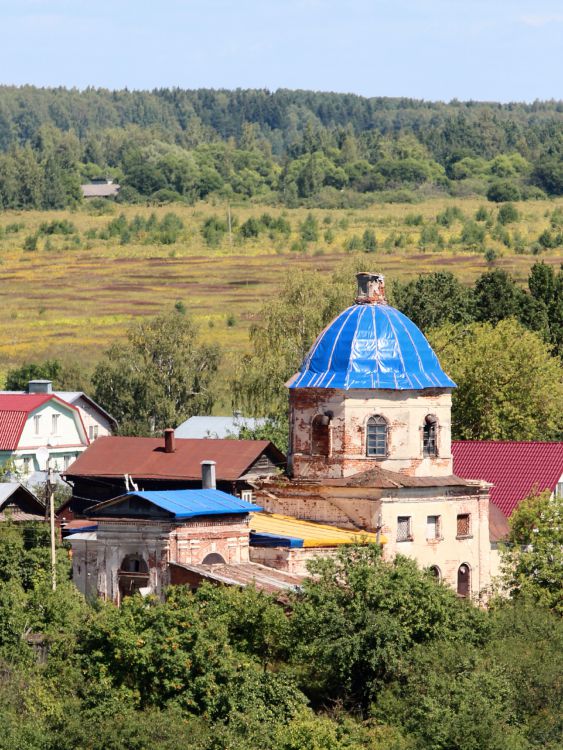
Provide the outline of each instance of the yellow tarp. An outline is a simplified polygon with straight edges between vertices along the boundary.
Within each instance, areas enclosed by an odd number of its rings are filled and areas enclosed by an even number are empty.
[[[356,532],[318,523],[301,520],[295,518],[277,514],[261,513],[251,513],[250,529],[256,532],[303,539],[304,547],[324,547],[363,542],[376,543],[377,539],[375,533],[361,532]],[[385,538],[380,535],[380,543],[385,543]]]

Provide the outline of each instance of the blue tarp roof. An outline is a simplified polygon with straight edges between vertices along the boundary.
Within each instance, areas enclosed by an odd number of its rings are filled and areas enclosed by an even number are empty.
[[[237,514],[249,513],[255,511],[261,511],[262,507],[256,505],[219,490],[201,489],[194,490],[146,491],[136,491],[127,493],[127,496],[132,496],[144,499],[162,509],[174,514],[175,518],[180,519],[206,515]]]
[[[385,304],[355,304],[345,310],[320,334],[305,359],[301,368],[289,384],[289,388],[382,389],[400,390],[434,388],[453,388],[456,384],[443,372],[437,357],[419,328],[401,312]]]
[[[284,536],[263,532],[250,531],[250,545],[260,547],[277,547],[300,548],[304,547],[304,539],[288,536]]]

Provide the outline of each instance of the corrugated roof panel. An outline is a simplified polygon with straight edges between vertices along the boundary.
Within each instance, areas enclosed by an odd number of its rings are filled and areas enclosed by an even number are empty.
[[[535,487],[540,491],[548,488],[552,493],[563,474],[563,442],[499,441],[452,441],[453,464],[455,473],[467,479],[481,479],[493,484],[490,493],[491,499],[508,518],[522,500],[529,496]]]
[[[303,539],[303,547],[323,547],[364,542],[376,543],[377,539],[376,534],[360,531],[347,530],[336,527],[298,519],[277,514],[263,513],[252,513],[250,524],[251,531],[260,534],[266,534],[286,538]]]
[[[219,490],[203,489],[193,490],[145,491],[135,491],[100,504],[92,508],[88,515],[100,515],[106,508],[118,505],[127,497],[135,497],[143,499],[163,510],[174,515],[175,519],[186,519],[199,516],[243,514],[263,510],[260,506],[242,500]]]
[[[4,450],[9,451],[17,449],[20,437],[26,422],[28,414],[26,411],[20,411],[0,410],[0,450]]]
[[[206,460],[216,461],[216,475],[218,480],[235,481],[241,476],[266,452],[273,462],[283,466],[285,458],[269,441],[189,439],[175,439],[176,450],[172,453],[165,453],[163,438],[115,437],[101,437],[94,441],[65,472],[66,477],[92,476],[107,477],[130,475],[135,479],[201,480],[201,461]]]
[[[300,370],[289,383],[289,388],[382,389],[398,390],[434,388],[455,388],[455,383],[443,372],[437,357],[419,328],[401,312],[385,304],[355,304],[345,310],[320,334],[306,357]]]

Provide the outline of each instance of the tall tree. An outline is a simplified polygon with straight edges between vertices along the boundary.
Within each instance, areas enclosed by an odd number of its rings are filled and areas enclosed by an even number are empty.
[[[563,411],[563,368],[559,360],[551,355],[550,348],[539,336],[514,320],[502,320],[495,328],[489,323],[452,326],[448,325],[430,332],[429,339],[445,370],[459,386],[454,392],[452,418],[454,436],[459,439],[476,440],[554,440],[563,437],[561,418]]]
[[[201,343],[198,338],[197,328],[190,317],[180,312],[174,312],[131,325],[127,335],[127,343],[113,345],[106,353],[105,359],[97,365],[93,378],[96,400],[117,418],[122,434],[150,435],[177,424],[195,414],[210,414],[215,398],[212,386],[220,359],[219,346]]]

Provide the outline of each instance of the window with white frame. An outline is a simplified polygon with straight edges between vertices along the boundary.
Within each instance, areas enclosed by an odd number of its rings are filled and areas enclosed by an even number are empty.
[[[441,525],[440,520],[441,522],[440,516],[436,515],[427,516],[427,527],[426,536],[427,540],[437,540],[441,538],[441,531],[440,527]]]
[[[248,502],[252,502],[253,498],[253,494],[252,490],[241,490],[240,496],[242,500]]]
[[[72,457],[69,455],[65,455],[64,458],[64,470],[66,471],[69,467]]]
[[[388,424],[386,419],[379,415],[370,417],[367,423],[366,450],[367,456],[380,457],[386,457],[388,454]]]
[[[412,541],[411,524],[411,517],[401,516],[397,518],[397,542]]]
[[[91,441],[95,440],[98,436],[98,433],[99,429],[98,425],[90,425],[89,428],[89,440]]]
[[[556,486],[555,493],[555,497],[558,498],[563,498],[563,481],[560,481]]]
[[[34,415],[34,429],[35,435],[39,435],[40,433],[40,424],[41,416],[39,413],[38,415]]]
[[[23,469],[24,473],[29,474],[33,469],[33,461],[31,456],[24,456],[23,461]]]
[[[60,414],[52,414],[52,434],[57,435],[58,433],[59,418]]]

